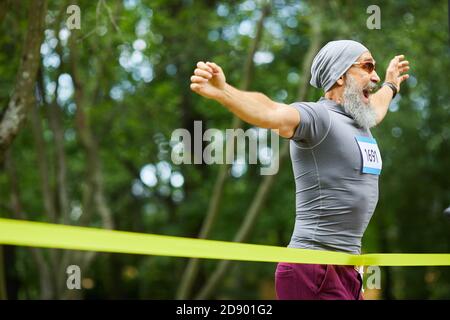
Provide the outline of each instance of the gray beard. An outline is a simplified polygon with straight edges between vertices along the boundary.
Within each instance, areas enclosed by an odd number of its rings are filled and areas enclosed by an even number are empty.
[[[362,97],[362,90],[351,76],[347,76],[346,84],[344,88],[343,99],[344,101],[343,106],[345,111],[354,118],[355,122],[362,128],[368,129],[376,125],[376,113],[372,106],[368,103],[363,102]],[[369,89],[374,88],[377,84],[370,82],[368,86]]]

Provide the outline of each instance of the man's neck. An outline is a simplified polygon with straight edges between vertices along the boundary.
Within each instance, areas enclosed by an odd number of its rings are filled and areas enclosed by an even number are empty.
[[[342,106],[343,100],[343,88],[336,88],[330,90],[325,93],[325,98],[336,102],[337,104],[341,104]]]

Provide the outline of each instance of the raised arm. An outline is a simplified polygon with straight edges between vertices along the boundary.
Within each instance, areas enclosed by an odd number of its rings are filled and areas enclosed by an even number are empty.
[[[404,55],[398,55],[391,60],[387,69],[385,78],[385,82],[390,82],[397,88],[397,92],[400,92],[400,87],[402,82],[409,78],[409,74],[402,74],[409,70],[409,61],[405,60]],[[387,113],[388,108],[392,100],[393,95],[393,91],[387,86],[383,86],[376,93],[371,96],[370,100],[371,104],[374,108],[377,114],[377,124],[379,124],[384,118]]]
[[[191,89],[195,92],[207,98],[215,100],[224,106],[241,119],[246,122],[256,126],[275,130],[281,137],[290,138],[293,134],[300,121],[300,114],[291,106],[273,101],[263,94],[256,92],[251,92],[239,90],[228,84],[223,71],[221,67],[214,63],[199,61],[191,79]]]

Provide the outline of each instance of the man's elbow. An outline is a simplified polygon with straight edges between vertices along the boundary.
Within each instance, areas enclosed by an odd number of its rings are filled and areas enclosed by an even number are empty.
[[[289,106],[279,104],[273,113],[273,126],[270,128],[273,130],[280,136],[287,139],[291,138],[294,134],[297,127],[300,121],[299,113],[293,108]]]
[[[294,135],[294,131],[295,131],[293,128],[285,126],[282,126],[282,127],[275,129],[271,129],[280,136],[284,138],[289,139]]]

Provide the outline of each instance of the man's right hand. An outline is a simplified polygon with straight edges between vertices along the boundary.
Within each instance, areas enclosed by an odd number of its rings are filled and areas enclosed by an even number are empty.
[[[220,98],[226,85],[226,80],[225,76],[221,67],[216,64],[211,62],[206,62],[200,61],[197,63],[197,67],[194,71],[194,75],[191,78],[191,84],[190,86],[191,90],[199,94],[204,97],[216,100]]]
[[[191,90],[207,98],[215,100],[224,106],[236,116],[248,123],[252,125],[264,128],[276,130],[279,135],[286,138],[291,138],[300,121],[300,117],[299,113],[294,107],[273,101],[262,93],[256,92],[241,91],[226,83],[225,75],[222,70],[217,64],[210,62],[205,62],[199,61],[191,79]]]

